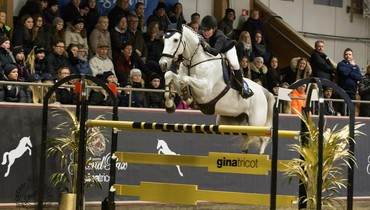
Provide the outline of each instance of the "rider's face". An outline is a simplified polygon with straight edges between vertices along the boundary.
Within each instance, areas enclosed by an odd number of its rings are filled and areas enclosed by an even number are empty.
[[[204,37],[204,38],[208,39],[214,34],[215,30],[215,29],[212,28],[212,29],[205,30],[205,29],[202,30],[202,34]]]

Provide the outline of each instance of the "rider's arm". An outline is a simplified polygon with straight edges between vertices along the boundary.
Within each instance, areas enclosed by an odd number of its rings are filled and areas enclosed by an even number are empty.
[[[205,51],[206,51],[211,54],[215,56],[217,56],[220,52],[221,51],[224,44],[224,39],[222,38],[221,38],[217,39],[217,40],[214,47],[209,46],[211,45],[207,45],[206,49],[205,47]]]

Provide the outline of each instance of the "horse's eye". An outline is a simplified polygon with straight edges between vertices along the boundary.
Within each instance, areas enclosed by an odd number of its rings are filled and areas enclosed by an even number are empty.
[[[179,39],[174,39],[175,44],[176,43],[179,42]]]

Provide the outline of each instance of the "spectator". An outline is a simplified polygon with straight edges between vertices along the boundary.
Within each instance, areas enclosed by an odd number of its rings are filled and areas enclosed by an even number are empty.
[[[256,31],[255,34],[254,39],[252,42],[253,49],[253,53],[255,57],[263,57],[265,61],[269,61],[270,59],[271,54],[270,52],[267,44],[263,38],[263,35],[261,31]]]
[[[77,63],[76,68],[77,72],[76,72],[77,74],[92,75],[92,70],[91,70],[87,54],[87,50],[81,45],[77,45],[78,49],[77,56]]]
[[[84,9],[80,8],[81,0],[70,0],[70,1],[64,9],[64,13],[63,17],[64,21],[68,24],[68,23],[73,22],[74,19],[79,18],[83,18],[86,14],[87,13],[86,9]]]
[[[338,79],[338,85],[347,93],[351,100],[356,100],[357,86],[357,82],[361,81],[362,77],[359,66],[356,64],[353,56],[353,52],[351,48],[346,48],[343,55],[344,59],[338,63],[337,69]],[[345,107],[343,103],[341,103],[341,114],[345,116]]]
[[[43,91],[41,87],[37,85],[29,85],[27,91],[29,93],[31,101],[30,99],[29,103],[31,103],[39,104],[43,103]],[[36,74],[31,74],[29,78],[28,77],[28,82],[37,83],[42,83],[42,78],[40,75]]]
[[[187,25],[189,26],[196,32],[198,32],[200,28],[200,24],[197,22],[191,22]]]
[[[29,67],[30,74],[36,74],[40,75],[47,72],[46,67],[45,50],[43,47],[39,47],[35,46],[28,56],[26,60],[26,66]]]
[[[248,77],[246,76],[251,74],[250,72],[250,68],[249,61],[248,57],[244,56],[239,60],[239,62],[241,69],[243,77]]]
[[[47,55],[46,58],[47,68],[46,68],[48,72],[46,73],[50,73],[54,78],[57,74],[57,71],[62,67],[70,66],[70,64],[66,56],[64,55],[65,51],[65,44],[64,40],[58,39],[60,40],[55,40],[53,44],[53,52]]]
[[[166,14],[166,4],[163,2],[158,2],[156,9],[154,10],[152,15],[148,17],[147,22],[147,26],[149,26],[152,21],[158,22],[159,24],[159,30],[165,32],[168,28],[169,23],[170,25],[170,21]]]
[[[370,64],[367,65],[365,76],[364,74],[359,84],[359,95],[361,96],[361,100],[363,101],[370,102]],[[370,117],[370,103],[361,103],[360,105],[360,109],[359,116],[368,117]]]
[[[163,50],[164,44],[163,45],[163,40],[158,38],[159,24],[156,22],[150,22],[152,23],[148,26],[148,30],[147,32],[144,36],[145,42],[148,50],[148,58],[146,64],[150,70],[151,69],[154,73],[155,72],[161,76],[163,76],[163,73],[159,65],[159,61],[161,57],[161,54]]]
[[[131,102],[129,100],[129,93],[126,92],[122,99],[120,103],[121,106],[129,106],[130,104],[131,103],[131,107],[147,107],[145,97],[145,92],[141,91],[131,91]],[[129,87],[133,88],[137,88],[142,89],[140,88],[145,88],[145,83],[143,79],[142,78],[142,74],[140,70],[138,69],[132,69],[130,72],[129,81],[125,87],[129,88]]]
[[[177,23],[186,24],[186,21],[183,15],[183,7],[181,3],[177,2],[172,7],[171,11],[169,13],[169,18],[172,23]]]
[[[59,11],[59,7],[58,2],[57,0],[50,0],[47,7],[44,11],[44,22],[46,26],[52,26],[53,22],[56,17],[60,17]]]
[[[110,11],[108,15],[109,21],[111,23],[109,27],[109,30],[112,30],[117,24],[119,20],[117,17],[128,16],[129,12],[128,13],[129,4],[129,0],[117,0],[115,7]]]
[[[35,0],[27,0],[27,1],[24,5],[20,10],[18,17],[24,17],[22,16],[27,15],[31,16],[37,14],[43,14],[43,4],[42,6],[41,1]]]
[[[113,106],[113,101],[107,92],[103,89],[91,89],[90,95],[89,98],[89,103],[92,105]],[[102,77],[103,81],[109,85],[110,84],[116,84],[116,76],[110,71],[106,71],[108,72],[104,72]]]
[[[139,30],[140,30],[144,33],[146,32],[145,21],[144,13],[145,11],[145,4],[142,2],[140,2],[138,1],[135,6],[135,7],[134,11],[131,12],[137,16],[139,20],[138,25]]]
[[[61,86],[55,90],[56,94],[56,101],[60,103],[61,104],[74,104],[75,102],[74,100],[73,89],[69,87],[65,87]],[[70,76],[70,71],[68,67],[62,67],[58,69],[57,78],[58,82],[66,77]],[[68,84],[70,83],[65,83]]]
[[[273,83],[276,82],[281,83],[282,79],[281,73],[278,64],[278,58],[276,56],[272,56],[270,62],[270,64],[268,68],[268,72],[267,76],[268,80],[268,90],[272,91]]]
[[[268,70],[266,65],[264,65],[264,61],[262,57],[256,57],[253,62],[253,63],[250,64],[250,76],[247,77],[256,82],[256,80],[260,80],[261,84],[264,88],[268,89],[268,85],[267,76]]]
[[[128,17],[128,32],[127,30],[128,36],[128,41],[134,44],[133,55],[136,59],[140,58],[145,63],[147,59],[148,54],[148,50],[146,45],[142,31],[138,30],[138,17],[131,13]]]
[[[87,31],[87,35],[89,38],[92,31],[95,27],[98,22],[98,20],[100,16],[97,5],[96,0],[88,0],[85,10],[87,11],[86,16],[84,17],[86,25],[85,26],[85,27]]]
[[[42,83],[45,84],[54,85],[55,81],[55,76],[54,78],[51,74],[47,73],[43,73],[41,76],[42,79]],[[56,92],[53,92],[49,99],[49,104],[58,103],[56,99]],[[46,94],[48,92],[51,87],[52,86],[44,86],[43,89],[43,93]]]
[[[236,47],[237,53],[238,58],[240,59],[245,56],[251,61],[254,60],[255,56],[253,50],[253,48],[252,43],[250,35],[248,31],[242,31],[240,35],[235,47]]]
[[[90,35],[89,40],[90,51],[91,56],[94,56],[96,53],[98,44],[103,42],[108,44],[109,47],[108,56],[111,60],[112,58],[111,41],[110,34],[108,30],[109,20],[107,16],[100,16],[98,20],[98,22],[95,27],[92,31]]]
[[[235,39],[235,32],[233,27],[233,23],[235,19],[235,10],[231,8],[227,8],[225,11],[225,15],[224,15],[223,19],[218,22],[218,29],[222,31],[225,35],[231,39]]]
[[[21,25],[14,31],[13,38],[13,42],[14,46],[22,46],[24,50],[26,56],[28,55],[34,46],[36,35],[34,31],[33,32],[34,22],[32,16],[28,15],[25,15],[21,17]]]
[[[102,42],[100,43],[99,43],[97,47],[97,51],[96,55],[91,58],[89,62],[91,70],[92,70],[92,76],[99,77],[101,78],[102,77],[104,72],[111,71],[115,74],[114,66],[112,61],[108,56],[109,47],[108,43]]]
[[[10,39],[12,39],[11,35],[12,31],[12,28],[10,26],[6,25],[6,21],[7,17],[6,13],[2,11],[0,11],[0,36],[5,36],[9,38]]]
[[[200,14],[198,13],[193,13],[191,16],[191,23],[196,22],[199,24],[200,24]]]
[[[52,27],[51,27],[49,36],[51,36],[48,39],[48,43],[49,41],[51,46],[56,40],[65,40],[65,36],[64,21],[59,17],[55,17],[57,18],[54,18]],[[47,54],[50,54],[53,50],[54,49],[49,49],[52,51],[46,51]]]
[[[15,63],[15,59],[14,59],[13,55],[10,50],[10,41],[8,37],[4,36],[0,36],[0,73],[0,80],[4,78],[2,78],[3,76],[2,71],[6,64],[8,64]]]
[[[280,85],[281,84],[277,81],[273,81],[271,85],[271,91],[270,91],[274,96],[278,96]]]
[[[112,54],[113,60],[121,54],[121,49],[124,43],[126,43],[128,40],[127,26],[127,20],[126,16],[122,16],[118,19],[120,19],[116,26],[110,31],[110,35],[112,48]]]
[[[314,77],[324,78],[330,80],[331,82],[334,78],[335,69],[333,64],[330,59],[324,52],[324,42],[320,40],[315,42],[315,49],[311,55],[310,61],[310,65],[311,65],[313,71],[312,74]]]
[[[147,107],[152,108],[164,108],[164,99],[163,92],[145,92]],[[155,73],[151,74],[148,80],[149,81],[150,81],[148,86],[147,88],[149,89],[162,90],[163,88],[161,84],[161,77],[159,74]]]
[[[77,57],[78,51],[78,44],[71,43],[67,48],[66,50],[67,56],[70,66],[70,73],[72,74],[76,74],[77,72],[77,67],[78,61]]]
[[[89,48],[87,39],[87,35],[86,30],[84,27],[84,19],[82,18],[75,18],[75,20],[74,18],[69,26],[68,24],[65,34],[65,42],[66,46],[69,46],[71,43],[76,44],[80,44],[84,46],[84,48],[88,50]]]
[[[49,36],[48,32],[43,23],[43,19],[42,15],[38,14],[37,14],[33,16],[34,25],[33,29],[35,37],[34,45],[44,47],[49,52],[51,52],[51,44],[48,39],[49,39],[50,35]]]
[[[18,102],[27,103],[29,100],[28,96],[26,95],[25,86],[18,85],[12,84],[14,85],[2,84],[0,86],[0,102]],[[18,71],[17,67],[13,64],[6,64],[4,68],[4,70],[5,80],[14,82],[19,81],[18,78]]]
[[[18,80],[23,82],[28,80],[28,78],[30,74],[28,67],[26,66],[25,59],[25,55],[22,46],[17,46],[13,48],[13,55],[15,59],[15,65],[17,66],[18,70]]]
[[[339,116],[340,116],[340,113],[335,110],[333,106],[333,101],[329,100],[325,100],[323,105],[324,111],[324,115]],[[323,94],[325,99],[331,99],[333,94],[333,90],[332,88],[327,86],[328,87],[323,87]],[[319,110],[319,109],[317,107],[316,112],[317,114]]]
[[[284,75],[283,83],[284,81],[290,85],[294,83],[295,81],[306,78],[310,77],[310,76],[312,72],[311,66],[309,64],[306,58],[298,57],[294,58],[293,58],[290,63],[290,67],[287,67],[282,70],[281,74]]]
[[[305,101],[306,95],[305,91],[306,89],[306,84],[304,84],[294,89],[291,93],[291,97],[296,99],[292,99],[291,104],[291,113],[294,114],[302,113],[302,107],[305,106],[306,100]]]
[[[259,31],[261,32],[261,35],[263,35],[262,39],[267,41],[267,35],[263,25],[263,23],[260,19],[260,11],[257,9],[252,9],[250,12],[250,16],[244,24],[243,23],[242,31],[248,31],[251,36],[251,37],[255,37],[256,32]]]

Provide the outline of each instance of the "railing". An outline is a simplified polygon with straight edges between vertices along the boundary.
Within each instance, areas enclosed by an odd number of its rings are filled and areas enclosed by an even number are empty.
[[[161,90],[156,89],[140,88],[129,88],[117,87],[117,90],[122,91],[129,91],[129,102],[128,107],[132,107],[131,100],[132,102],[132,95],[131,93],[136,91],[139,92],[160,92],[164,93],[166,91],[163,89],[159,89]],[[32,86],[38,86],[42,87],[46,86],[50,87],[54,85],[52,84],[41,83],[27,82],[16,82],[4,81],[0,81],[0,85],[2,84],[11,85]],[[362,100],[352,100],[352,101],[355,105],[358,104],[370,104],[370,101]],[[331,99],[324,98],[325,101],[329,101],[342,103],[345,101],[342,99]],[[86,86],[87,89],[102,89],[102,87],[98,86]],[[291,99],[304,100],[306,100],[306,98],[291,97]],[[71,88],[76,87],[73,85],[66,85],[68,84],[61,86]],[[280,107],[279,113],[283,113],[282,107]],[[42,89],[42,98],[46,93],[43,92],[44,90]],[[313,113],[315,113],[315,106],[311,106],[313,107]],[[345,110],[347,110],[347,106],[344,102]],[[317,101],[313,101],[310,103],[314,103]],[[274,97],[277,98],[277,96]]]

